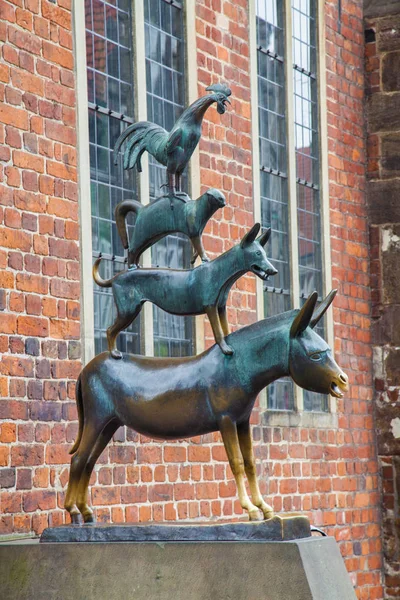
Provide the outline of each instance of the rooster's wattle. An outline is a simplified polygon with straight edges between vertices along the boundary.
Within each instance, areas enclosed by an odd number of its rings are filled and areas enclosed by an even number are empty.
[[[171,132],[167,132],[163,127],[147,121],[142,121],[131,125],[119,136],[114,149],[114,162],[117,163],[118,153],[123,143],[127,140],[127,144],[124,153],[124,169],[132,169],[135,165],[140,173],[142,171],[141,162],[142,154],[146,151],[152,155],[159,162],[167,167],[167,184],[170,195],[180,191],[180,181],[182,173],[191,157],[200,139],[202,122],[205,112],[216,101],[218,114],[224,114],[231,91],[227,86],[220,84],[214,84],[205,89],[212,93],[198,99],[184,111],[175,124]]]

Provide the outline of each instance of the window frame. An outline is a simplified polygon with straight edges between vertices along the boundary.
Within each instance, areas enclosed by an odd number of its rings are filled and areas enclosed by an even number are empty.
[[[319,153],[320,159],[319,172],[321,223],[323,293],[325,297],[332,289],[331,247],[330,243],[328,147],[326,77],[325,23],[324,0],[316,0],[317,13],[316,17],[317,29],[317,75],[319,138]],[[285,36],[285,47],[284,56],[285,68],[287,156],[289,220],[291,294],[291,309],[300,308],[300,294],[296,178],[296,159],[294,129],[294,95],[292,47],[292,0],[284,0],[284,29],[291,34]],[[253,179],[254,215],[256,222],[261,222],[259,127],[258,109],[259,105],[258,92],[257,42],[256,19],[256,0],[249,0],[250,79],[251,83]],[[331,427],[337,408],[337,400],[329,395],[327,412],[304,411],[303,390],[294,384],[294,410],[275,410],[267,407],[267,393],[265,389],[259,397],[264,421],[272,425],[298,425],[303,422],[313,423],[317,421],[319,426]],[[264,299],[263,282],[257,279],[257,319],[264,319]],[[333,313],[332,309],[326,312],[326,339],[330,346],[334,349]]]
[[[89,133],[85,21],[85,2],[75,2],[73,7],[74,35],[74,56],[79,58],[75,63],[77,108],[78,194],[78,203],[80,230],[81,286],[81,325],[82,361],[84,365],[95,356],[94,333],[94,312],[92,266],[92,244],[91,221]],[[132,0],[132,18],[133,74],[135,101],[134,109],[135,121],[147,120],[147,94],[145,62],[145,35],[144,4],[143,0]],[[187,40],[196,39],[195,4],[186,1],[182,7],[184,23],[186,84],[185,95],[186,104],[192,103],[197,97],[197,53],[195,45],[187,43]],[[153,307],[151,303],[145,303],[141,315],[141,345],[143,353],[147,356],[154,356],[153,321]],[[142,158],[142,174],[137,174],[137,188],[142,204],[148,204],[150,197],[150,188],[148,158],[146,153]],[[192,156],[188,171],[189,193],[195,198],[200,195],[199,164],[199,152],[198,147]],[[204,348],[204,316],[195,317],[193,341],[194,352],[199,354]],[[151,267],[151,248],[142,254],[142,263],[144,267]]]

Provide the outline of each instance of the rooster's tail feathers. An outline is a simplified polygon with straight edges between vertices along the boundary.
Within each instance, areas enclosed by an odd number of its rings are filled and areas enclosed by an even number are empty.
[[[122,145],[128,137],[130,137],[133,133],[135,138],[139,134],[140,139],[144,136],[149,128],[155,124],[146,121],[142,121],[131,125],[124,130],[118,138],[115,144],[114,149],[114,164],[117,164],[118,158],[118,154],[120,150]]]
[[[140,157],[146,149],[146,135],[148,132],[148,130],[138,130],[127,143],[124,154],[124,169],[130,169],[134,167],[137,162],[138,171],[141,172],[141,168]]]

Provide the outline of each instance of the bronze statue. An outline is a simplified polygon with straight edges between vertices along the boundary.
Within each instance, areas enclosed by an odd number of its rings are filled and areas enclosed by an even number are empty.
[[[121,358],[121,354],[116,348],[116,338],[119,332],[129,326],[140,312],[144,302],[150,301],[169,313],[183,315],[197,315],[206,313],[210,321],[216,341],[224,354],[232,354],[232,350],[224,338],[230,333],[226,314],[226,305],[229,292],[234,282],[248,271],[253,272],[264,281],[278,272],[268,260],[263,247],[269,239],[271,232],[270,228],[255,240],[261,226],[257,222],[243,238],[240,243],[214,260],[189,270],[152,268],[141,268],[120,272],[109,280],[103,280],[98,273],[101,257],[96,260],[93,269],[94,280],[100,287],[112,287],[114,299],[117,309],[117,320],[107,329],[107,335],[109,350],[114,358]]]
[[[128,267],[137,266],[141,254],[154,243],[168,234],[177,232],[187,235],[191,240],[195,252],[192,260],[193,264],[198,255],[204,263],[209,260],[204,250],[201,238],[204,229],[208,221],[217,210],[225,206],[225,197],[219,190],[210,189],[199,198],[185,202],[179,201],[175,203],[173,196],[159,198],[146,205],[134,200],[124,200],[117,205],[115,211],[115,219],[124,249],[129,249],[128,258]],[[126,217],[129,212],[134,212],[136,216],[135,226],[133,231],[132,238],[129,242],[126,224]]]
[[[220,114],[224,114],[226,107],[226,103],[230,103],[231,90],[227,86],[220,84],[214,84],[205,89],[213,93],[200,98],[186,108],[169,133],[162,127],[147,121],[139,122],[128,127],[120,136],[115,144],[114,159],[116,165],[119,150],[124,142],[129,138],[124,154],[124,169],[131,169],[136,165],[139,172],[142,172],[141,157],[145,150],[155,157],[158,162],[167,167],[167,181],[168,193],[172,195],[179,194],[185,196],[187,195],[180,191],[180,182],[182,173],[189,161],[200,139],[203,118],[207,110],[213,103],[217,103],[217,110]]]
[[[100,354],[85,366],[78,379],[76,393],[79,421],[78,437],[71,451],[72,456],[69,483],[65,501],[65,507],[74,523],[78,523],[81,512],[85,523],[94,522],[93,513],[87,502],[89,480],[96,461],[119,426],[125,425],[149,437],[164,440],[182,439],[220,430],[232,471],[236,480],[241,506],[248,512],[250,520],[257,520],[261,509],[265,520],[273,516],[273,509],[263,500],[258,487],[249,420],[258,393],[270,383],[281,377],[290,375],[298,385],[309,390],[340,397],[347,388],[347,377],[336,364],[329,346],[313,329],[330,305],[337,291],[333,291],[316,309],[317,293],[312,293],[302,308],[268,318],[230,334],[229,343],[234,351],[234,356],[226,357],[216,345],[198,356],[185,358],[151,358],[126,354],[120,361],[113,360],[107,352]],[[253,501],[247,495],[244,476],[246,472]]]

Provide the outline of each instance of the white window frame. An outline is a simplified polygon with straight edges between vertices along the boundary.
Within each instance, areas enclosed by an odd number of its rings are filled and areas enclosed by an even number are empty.
[[[73,3],[75,72],[76,80],[77,131],[79,215],[80,229],[81,291],[81,324],[82,361],[85,365],[95,356],[94,333],[94,304],[93,300],[91,210],[88,104],[86,50],[85,7],[84,1]],[[134,66],[135,121],[147,120],[147,94],[145,60],[145,33],[144,4],[143,0],[132,0],[132,25]],[[186,102],[190,104],[197,98],[197,51],[195,45],[186,41],[196,39],[195,2],[187,1],[182,8],[184,16],[186,79]],[[151,303],[146,303],[141,314],[141,342],[145,355],[154,356],[153,323],[153,307]],[[191,159],[188,177],[191,197],[196,198],[200,195],[200,181],[199,152],[197,148]],[[148,204],[150,195],[148,158],[146,153],[142,159],[142,173],[138,178],[138,193],[142,204]],[[193,340],[196,354],[204,349],[204,316],[195,319]],[[143,266],[147,267],[151,266],[151,249],[143,253]]]
[[[325,0],[317,0],[317,7],[317,72],[319,123],[321,228],[323,292],[325,297],[332,289],[332,267],[331,262],[328,151],[327,106],[326,95]],[[291,309],[300,308],[297,208],[296,183],[296,162],[294,132],[294,125],[292,35],[285,35],[285,55],[286,116],[287,138],[288,175],[289,226],[291,273]],[[255,221],[261,222],[260,169],[258,104],[257,40],[256,23],[256,0],[249,0],[249,28],[252,119],[253,191]],[[261,394],[260,401],[265,419],[268,424],[280,426],[307,424],[322,427],[332,427],[336,421],[337,401],[329,395],[327,412],[304,411],[303,390],[294,384],[294,411],[277,411],[267,408],[266,391]],[[263,283],[257,278],[257,319],[264,319],[264,298]],[[326,341],[334,349],[333,310],[329,309],[326,314]],[[292,0],[284,0],[284,32],[292,32]]]

